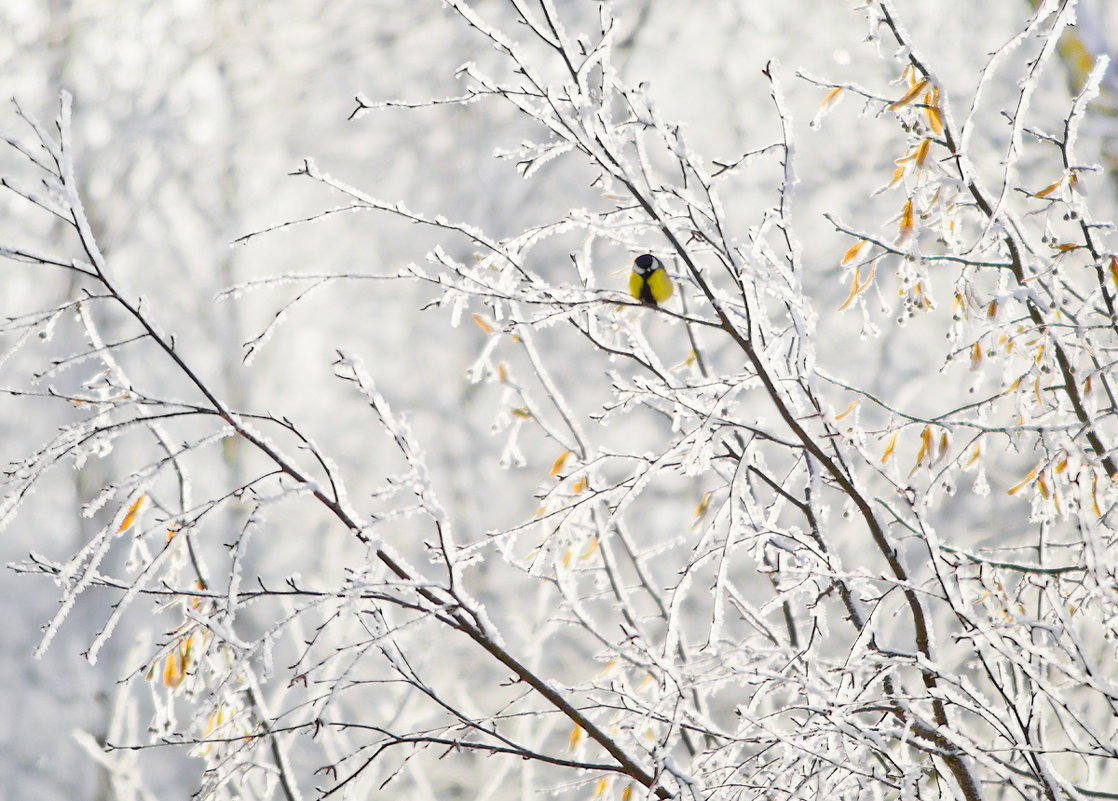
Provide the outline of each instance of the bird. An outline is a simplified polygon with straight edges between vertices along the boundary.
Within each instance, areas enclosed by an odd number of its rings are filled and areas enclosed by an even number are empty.
[[[635,258],[629,282],[630,292],[634,298],[646,305],[657,307],[669,299],[673,293],[672,283],[661,261],[653,255],[645,253]]]

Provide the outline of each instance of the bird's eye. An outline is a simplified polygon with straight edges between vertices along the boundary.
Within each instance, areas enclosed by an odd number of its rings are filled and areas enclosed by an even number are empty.
[[[635,259],[635,265],[643,270],[651,270],[655,260],[653,256],[649,254],[642,254]]]

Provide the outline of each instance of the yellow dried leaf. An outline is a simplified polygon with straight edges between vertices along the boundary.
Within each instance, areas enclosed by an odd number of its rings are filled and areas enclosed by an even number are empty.
[[[147,498],[147,494],[141,494],[131,505],[117,530],[118,534],[123,532],[133,525],[136,516],[142,504]]]
[[[498,363],[498,378],[501,383],[507,383],[508,379],[508,372],[507,365],[503,362]]]
[[[971,360],[971,370],[974,371],[980,367],[983,356],[982,349],[980,343],[976,342],[972,347]]]
[[[915,161],[917,167],[923,167],[929,151],[932,140],[928,139],[924,139],[916,150]]]
[[[1055,473],[1058,475],[1063,473],[1067,469],[1068,463],[1068,459],[1065,455],[1057,464],[1055,468]]]
[[[1039,466],[1033,468],[1025,478],[1011,489],[1007,491],[1007,494],[1014,495],[1032,481],[1038,472]]]
[[[900,432],[895,432],[891,437],[881,459],[881,463],[886,463],[892,455],[894,451],[899,433]]]
[[[474,321],[485,333],[492,334],[494,329],[484,320],[482,316],[476,313],[472,313],[472,318]]]
[[[511,409],[511,413],[516,417],[523,419],[529,419],[532,417],[531,413],[527,408],[523,407],[519,407]]]
[[[981,451],[981,447],[980,443],[976,443],[974,449],[970,458],[964,467],[964,469],[971,467],[978,459],[980,455]]]
[[[1110,260],[1110,269],[1112,280],[1118,288],[1118,257],[1112,256]]]
[[[1092,486],[1091,490],[1093,510],[1096,516],[1102,518],[1097,496],[1097,474],[1092,474]]]
[[[1054,247],[1061,252],[1067,252],[1081,247],[1080,245],[1073,243],[1062,243]]]
[[[563,567],[568,567],[572,555],[570,549],[567,549],[564,554],[561,560]]]
[[[846,251],[841,261],[841,265],[845,266],[855,258],[866,243],[866,240],[860,239]]]
[[[949,440],[948,433],[945,431],[941,436],[938,448],[938,454],[936,459],[936,463],[942,460],[947,454],[949,450]]]
[[[624,789],[621,795],[621,801],[631,801],[632,789],[632,785],[627,785]]]
[[[1049,496],[1049,491],[1045,477],[1045,473],[1041,472],[1038,477],[1037,482],[1038,488],[1043,498],[1047,499]]]
[[[998,303],[996,299],[995,299],[990,302],[987,311],[987,318],[993,318],[996,316],[998,308]]]
[[[608,786],[608,778],[603,777],[598,780],[593,797],[598,798],[604,793]]]
[[[582,737],[582,730],[580,726],[575,726],[570,733],[569,738],[569,745],[570,749],[574,749],[578,744]]]
[[[913,203],[911,197],[905,204],[902,213],[900,226],[901,238],[903,239],[912,233],[913,229]]]
[[[861,400],[853,400],[849,405],[843,412],[836,416],[835,420],[838,421],[843,419],[847,416],[856,408],[860,401]]]
[[[694,519],[693,526],[699,522],[706,514],[709,508],[711,497],[711,492],[704,492],[702,497],[694,512]]]
[[[580,560],[584,560],[587,559],[594,554],[598,547],[599,542],[596,535],[591,538],[590,543],[585,551],[579,556]]]
[[[557,476],[562,469],[566,460],[572,453],[568,450],[564,450],[554,462],[550,470],[549,475],[553,477]]]
[[[912,102],[924,90],[928,83],[928,79],[924,78],[916,83],[899,99],[890,105],[890,110],[895,110],[904,106]]]

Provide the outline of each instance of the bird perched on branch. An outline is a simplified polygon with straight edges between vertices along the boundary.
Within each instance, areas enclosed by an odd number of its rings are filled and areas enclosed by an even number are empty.
[[[663,303],[670,298],[673,293],[672,283],[661,261],[651,254],[642,254],[635,259],[630,277],[629,286],[632,296],[644,304],[655,307]]]

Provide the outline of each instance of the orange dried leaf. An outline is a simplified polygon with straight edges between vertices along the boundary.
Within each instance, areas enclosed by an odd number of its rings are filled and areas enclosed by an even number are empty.
[[[598,780],[593,797],[598,798],[604,793],[608,786],[608,778],[603,777]]]
[[[871,266],[869,272],[864,281],[860,281],[860,267],[856,269],[853,282],[850,293],[845,301],[838,309],[838,311],[843,311],[848,308],[856,296],[865,290],[871,282],[874,275],[875,269]]]
[[[1034,194],[1034,197],[1040,198],[1045,197],[1055,191],[1062,184],[1065,179],[1063,175],[1060,179]]]
[[[578,494],[585,490],[587,483],[587,478],[584,476],[576,480],[572,486],[572,493]]]
[[[849,307],[858,293],[858,276],[856,271],[853,283],[847,298],[838,308],[838,311],[844,311]]]
[[[503,362],[498,363],[498,377],[501,383],[507,383],[508,379],[508,372],[507,365]]]
[[[484,320],[482,316],[476,313],[472,313],[472,318],[474,321],[485,333],[492,334],[494,329]]]
[[[1055,473],[1058,475],[1063,473],[1067,469],[1068,463],[1068,459],[1065,455],[1057,464],[1055,468]]]
[[[996,316],[998,308],[998,303],[996,299],[995,299],[990,302],[987,311],[987,318],[993,318]]]
[[[624,789],[621,795],[621,801],[631,801],[632,791],[632,785],[627,785]]]
[[[980,367],[983,356],[982,349],[980,343],[976,342],[972,347],[971,360],[971,371],[977,370]]]
[[[843,419],[847,416],[856,408],[860,401],[861,400],[853,400],[849,405],[843,412],[836,416],[835,420],[838,421]]]
[[[598,544],[598,539],[596,535],[591,538],[591,541],[586,550],[580,556],[580,560],[588,559],[597,550]]]
[[[949,450],[949,440],[948,433],[945,431],[941,436],[938,448],[938,453],[936,461],[937,463],[943,459],[947,454]]]
[[[1047,499],[1049,496],[1049,491],[1045,477],[1045,473],[1041,472],[1037,480],[1037,486],[1043,498]]]
[[[564,450],[554,462],[550,470],[549,475],[553,477],[557,476],[562,469],[566,460],[572,453],[568,450]]]
[[[1110,260],[1110,269],[1112,280],[1118,288],[1118,257],[1112,256]]]
[[[1031,482],[1035,477],[1038,472],[1039,466],[1033,468],[1025,478],[1011,489],[1007,491],[1007,494],[1011,495],[1015,494]]]
[[[881,459],[881,463],[886,463],[894,452],[899,432],[895,432],[891,437]]]
[[[842,87],[835,87],[826,95],[820,106],[821,108],[826,106],[837,98],[842,91]]]
[[[921,445],[916,460],[916,466],[922,464],[926,456],[929,456],[931,452],[931,442],[932,434],[930,426],[925,426],[921,434]]]
[[[844,266],[850,262],[855,258],[866,243],[866,240],[860,239],[846,251],[840,264]]]
[[[924,90],[928,83],[928,79],[924,78],[917,82],[899,99],[890,105],[890,110],[895,110],[911,103]]]
[[[889,184],[889,188],[895,186],[903,178],[904,172],[904,168],[903,164],[896,168]]]
[[[181,666],[176,652],[172,652],[166,657],[163,675],[163,679],[165,686],[174,689],[181,684],[183,677]]]
[[[571,552],[568,548],[564,553],[561,562],[564,567],[568,567],[571,557]]]
[[[937,86],[930,95],[925,94],[925,109],[929,124],[935,134],[943,135],[943,129],[942,118],[939,106],[939,91]]]
[[[1073,243],[1062,243],[1058,245],[1055,248],[1061,252],[1067,252],[1081,247],[1080,245]]]
[[[129,508],[117,531],[118,534],[123,532],[133,525],[136,516],[141,506],[148,496],[142,493],[132,504]]]

